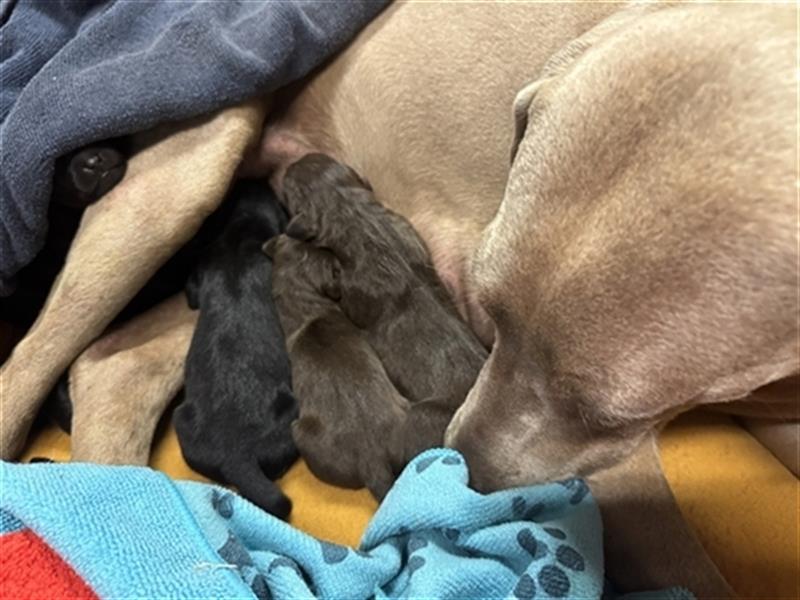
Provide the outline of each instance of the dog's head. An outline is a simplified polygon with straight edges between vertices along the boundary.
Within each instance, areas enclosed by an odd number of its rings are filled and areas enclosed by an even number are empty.
[[[767,8],[752,8],[752,20],[730,17],[714,8],[666,9],[638,7],[629,21],[618,17],[571,45],[546,68],[544,76],[521,91],[514,104],[515,130],[511,168],[503,202],[473,258],[470,289],[496,327],[495,345],[473,389],[448,429],[447,442],[467,455],[476,485],[487,489],[589,474],[621,460],[657,424],[697,403],[720,401],[745,394],[770,363],[797,330],[789,316],[796,313],[796,274],[789,271],[796,233],[790,228],[792,143],[780,125],[791,113],[788,81],[791,70],[788,37]],[[740,44],[732,30],[784,40],[781,53],[760,52]],[[721,105],[715,91],[721,88],[730,100]]]

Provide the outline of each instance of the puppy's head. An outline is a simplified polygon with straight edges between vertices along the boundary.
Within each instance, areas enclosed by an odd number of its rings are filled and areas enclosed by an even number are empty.
[[[272,279],[273,293],[276,297],[289,294],[296,297],[318,295],[336,301],[341,298],[340,267],[339,262],[331,252],[316,247],[309,243],[282,234],[272,238],[264,244],[263,250],[273,261],[273,274]]]
[[[66,156],[58,161],[56,167],[55,191],[54,198],[57,202],[71,206],[81,208],[93,203],[109,191],[121,180],[125,173],[127,165],[127,158],[116,149],[109,146],[90,146]]]
[[[352,169],[323,154],[316,153],[307,155],[288,167],[283,180],[282,199],[289,213],[293,216],[301,212],[306,214],[310,222],[316,222],[322,214],[340,210],[343,201],[352,200],[352,190],[372,191],[370,185]]]

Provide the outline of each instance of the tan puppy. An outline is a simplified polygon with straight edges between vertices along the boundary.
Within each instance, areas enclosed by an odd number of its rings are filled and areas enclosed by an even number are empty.
[[[189,309],[184,296],[180,294],[167,300],[102,337],[83,352],[69,370],[69,387],[73,408],[71,435],[71,461],[78,462],[141,465],[147,465],[156,426],[167,406],[183,385],[185,360],[197,319],[197,312]]]
[[[0,459],[12,459],[20,452],[40,404],[58,378],[83,349],[96,338],[157,269],[198,230],[203,221],[221,202],[246,147],[252,143],[263,119],[265,103],[250,102],[207,117],[144,135],[152,144],[131,159],[124,180],[86,211],[63,268],[38,319],[0,370]],[[192,173],[192,177],[182,177],[180,173]]]

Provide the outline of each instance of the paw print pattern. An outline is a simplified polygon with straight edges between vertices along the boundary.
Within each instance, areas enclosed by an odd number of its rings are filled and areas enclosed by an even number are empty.
[[[536,585],[532,577],[527,574],[523,574],[517,583],[513,591],[513,595],[520,600],[530,600],[534,598],[536,594]]]
[[[570,499],[570,503],[574,505],[578,505],[590,491],[587,484],[581,479],[574,478],[560,482],[560,484],[569,490],[573,491],[573,495]]]
[[[258,573],[253,580],[251,586],[252,591],[258,600],[272,600],[272,595],[268,587],[265,578]]]
[[[564,571],[557,566],[547,565],[540,570],[537,576],[538,583],[549,596],[557,598],[563,598],[569,593],[570,587],[570,582],[568,577]]]
[[[220,557],[228,563],[236,566],[240,569],[253,565],[252,558],[245,548],[230,531],[228,537],[224,545],[218,551]]]
[[[524,498],[520,496],[515,496],[512,500],[512,511],[513,515],[517,518],[522,518],[525,513],[525,511],[527,504]]]
[[[349,550],[347,547],[319,540],[323,558],[326,564],[336,564],[345,560],[348,554]]]
[[[538,589],[553,598],[562,598],[568,596],[571,586],[569,576],[562,567],[577,573],[585,571],[585,562],[583,556],[576,550],[567,544],[560,544],[555,553],[555,559],[560,566],[553,564],[544,565],[539,569],[535,580],[528,574],[523,575],[517,583],[513,591],[513,595],[520,600],[529,600],[535,597]],[[517,543],[535,560],[542,558],[548,554],[548,549],[546,545],[535,537],[531,529],[525,528],[519,531],[517,535]],[[557,539],[565,539],[566,535],[561,529],[550,527],[544,529],[548,534]]]
[[[529,553],[534,560],[538,560],[547,554],[547,546],[536,538],[531,530],[526,528],[519,531],[517,535],[517,541],[520,546]]]
[[[418,474],[423,472],[433,464],[439,458],[436,456],[430,456],[432,457],[427,457],[418,461],[415,467]]]
[[[543,527],[544,531],[553,537],[557,539],[562,540],[566,539],[566,535],[564,531],[558,528],[554,527]]]
[[[229,519],[233,516],[233,500],[231,494],[221,493],[215,489],[212,492],[211,503],[213,508],[218,514],[224,518]]]
[[[575,571],[582,572],[585,568],[585,563],[581,554],[570,546],[564,545],[560,545],[556,552],[556,560],[562,565]]]
[[[519,496],[515,496],[512,500],[512,511],[515,517],[520,520],[531,521],[537,521],[538,516],[544,511],[545,505],[540,502],[535,503],[528,508],[527,503],[523,497]]]
[[[410,558],[407,564],[408,571],[410,576],[414,574],[418,570],[424,566],[426,562],[424,558],[420,556],[415,555]]]
[[[415,467],[417,474],[422,473],[438,460],[439,460],[440,456],[429,456],[417,461]],[[462,464],[462,459],[456,456],[449,455],[442,458],[441,463],[448,466],[456,466]]]

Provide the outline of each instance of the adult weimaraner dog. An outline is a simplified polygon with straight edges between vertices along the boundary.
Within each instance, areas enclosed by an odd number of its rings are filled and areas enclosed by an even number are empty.
[[[384,204],[412,220],[431,250],[435,267],[475,329],[494,348],[480,376],[449,430],[447,441],[467,455],[474,485],[482,490],[567,476],[603,474],[592,487],[612,514],[620,468],[637,474],[653,455],[653,431],[668,418],[696,404],[733,400],[798,370],[796,181],[795,164],[795,35],[793,10],[789,6],[685,4],[522,4],[497,6],[470,4],[394,4],[367,27],[345,52],[303,86],[244,159],[241,174],[271,174],[278,190],[285,167],[308,151],[325,151],[365,175]],[[169,203],[160,212],[144,202],[123,209],[114,191],[89,210],[68,262],[37,324],[0,372],[4,392],[1,457],[13,457],[21,446],[31,415],[60,372],[92,340],[170,251],[190,236],[224,191],[212,193]],[[647,543],[628,537],[612,540],[609,568],[624,587],[683,583],[707,598],[730,593],[711,564],[686,566],[671,556],[661,565],[646,564]],[[131,227],[131,220],[147,227],[148,245],[129,261],[122,250],[100,241]],[[641,498],[651,528],[678,528],[675,513]],[[241,107],[243,127],[259,122],[264,107]],[[241,132],[227,161],[235,164],[252,138]],[[100,264],[125,265],[125,270],[96,268]],[[169,223],[150,223],[170,212]],[[101,289],[104,302],[90,306]]]

